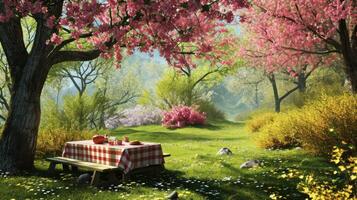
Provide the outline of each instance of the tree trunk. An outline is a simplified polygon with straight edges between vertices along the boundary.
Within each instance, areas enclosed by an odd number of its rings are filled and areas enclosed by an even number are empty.
[[[354,27],[351,35],[351,39],[349,36],[349,33],[346,22],[345,20],[340,20],[339,25],[341,46],[341,50],[345,65],[345,72],[351,84],[351,88],[352,92],[356,94],[357,92],[357,34],[357,25]]]
[[[307,80],[306,74],[301,72],[302,73],[299,73],[298,77],[298,81],[297,85],[298,83],[299,92],[303,93],[304,92],[306,91],[306,78]]]
[[[349,79],[351,84],[351,88],[352,92],[356,94],[357,92],[357,63],[356,63],[353,65],[347,66],[347,69],[349,73],[348,74]]]
[[[275,75],[273,74],[269,76],[268,77],[268,78],[271,83],[273,91],[274,96],[275,112],[279,113],[281,109],[281,101],[280,99],[278,90],[276,82]]]
[[[259,83],[257,84],[255,84],[255,104],[256,108],[259,108],[260,104],[259,106],[259,99],[258,95],[259,89],[258,90]]]
[[[7,119],[0,143],[0,159],[1,157],[0,169],[4,169],[8,171],[12,171],[12,169],[22,170],[27,169],[31,169],[33,166],[38,128],[40,120],[40,91],[33,91],[19,90],[12,96],[11,111]]]
[[[31,170],[33,167],[38,130],[40,121],[40,99],[41,93],[49,68],[44,65],[42,65],[37,61],[30,60],[21,73],[14,79],[11,97],[9,114],[5,124],[2,136],[0,140],[0,169],[12,172],[15,172],[19,170]]]
[[[275,99],[275,112],[279,113],[281,110],[281,103],[280,99]]]

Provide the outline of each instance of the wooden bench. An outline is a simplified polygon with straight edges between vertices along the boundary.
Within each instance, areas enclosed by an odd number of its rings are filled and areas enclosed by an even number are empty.
[[[78,167],[94,171],[91,181],[91,185],[97,186],[102,183],[102,179],[105,174],[107,177],[107,183],[115,184],[119,183],[119,179],[117,178],[117,174],[119,171],[122,177],[122,181],[124,181],[131,175],[122,173],[122,169],[117,167],[89,162],[82,161],[74,159],[63,157],[54,157],[50,158],[45,159],[50,162],[49,169],[48,168],[49,173],[53,174],[55,170],[57,164],[62,164],[63,170],[66,171],[70,171],[69,165],[74,173],[78,171]],[[157,166],[151,166],[143,168],[136,169],[129,174],[134,174],[139,173],[160,170],[164,169],[164,165],[159,165]],[[163,157],[170,157],[171,155],[167,153],[163,153]]]
[[[48,168],[49,173],[53,173],[55,170],[57,164],[62,164],[63,170],[65,171],[69,171],[69,167],[70,165],[73,172],[77,172],[78,171],[78,167],[94,171],[91,181],[91,185],[95,185],[95,186],[100,184],[103,177],[105,175],[107,176],[108,182],[114,184],[119,183],[119,180],[116,173],[122,171],[122,169],[112,166],[94,163],[82,161],[74,159],[63,157],[55,157],[51,158],[47,158],[46,160],[50,161],[49,170]]]

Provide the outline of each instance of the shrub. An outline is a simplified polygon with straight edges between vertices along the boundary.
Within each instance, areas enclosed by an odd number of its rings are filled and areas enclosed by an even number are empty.
[[[162,111],[158,108],[139,105],[138,105],[133,108],[126,109],[122,112],[113,117],[110,118],[105,121],[105,127],[111,129],[117,128],[118,127],[122,125],[125,126],[136,126],[154,124],[160,124],[160,123],[162,119]]]
[[[344,142],[356,146],[357,124],[357,96],[355,95],[344,94],[340,96],[330,97],[325,96],[321,100],[313,102],[304,107],[303,112],[300,116],[296,129],[298,131],[297,134],[306,149],[316,154],[327,155],[332,149],[334,145]]]
[[[37,142],[36,155],[36,156],[42,158],[46,156],[56,156],[61,155],[65,142],[79,140],[84,140],[91,139],[94,134],[93,132],[87,131],[67,131],[64,129],[43,129],[39,131]]]
[[[92,108],[92,100],[90,96],[86,93],[84,93],[83,96],[73,95],[69,94],[64,97],[63,106],[57,105],[55,101],[50,99],[45,102],[43,108],[43,114],[41,118],[41,127],[47,129],[45,130],[52,129],[57,129],[57,128],[69,130],[82,130],[90,127],[90,122],[88,119],[90,115],[94,111]]]
[[[343,142],[356,146],[357,120],[357,99],[355,95],[344,94],[340,96],[325,96],[322,98],[308,104],[302,108],[287,112],[286,114],[283,113],[276,116],[274,122],[264,127],[261,133],[258,137],[258,141],[260,145],[266,148],[284,148],[302,145],[307,150],[314,154],[323,155],[327,155],[332,149],[334,145]]]
[[[268,113],[263,113],[259,115],[256,116],[247,122],[246,126],[250,132],[258,132],[265,126],[273,122],[275,118],[277,115],[277,113],[267,112]]]
[[[288,174],[283,177],[287,178],[297,178],[302,179],[297,187],[299,191],[306,194],[313,200],[337,199],[342,200],[352,199],[356,199],[357,195],[356,191],[357,173],[357,156],[351,156],[351,150],[356,147],[349,146],[345,144],[338,147],[335,146],[333,149],[331,161],[339,167],[335,170],[324,170],[323,173],[330,176],[330,180],[320,180],[318,175],[313,174],[305,175],[301,172],[296,170],[289,170]]]
[[[265,148],[276,149],[280,149],[296,147],[301,145],[300,141],[296,138],[296,132],[293,130],[296,125],[295,123],[298,111],[292,111],[288,113],[282,113],[276,114],[275,119],[269,124],[265,124],[265,126],[261,127],[261,132],[257,136],[259,145]]]
[[[198,111],[205,113],[206,113],[207,120],[215,121],[216,120],[223,120],[225,119],[225,115],[221,110],[217,109],[217,107],[211,102],[205,100],[201,100],[197,103],[198,107]]]
[[[180,128],[191,125],[201,125],[205,123],[206,118],[205,113],[203,113],[196,111],[197,110],[192,107],[184,106],[175,106],[177,107],[173,107],[171,111],[164,113],[164,116],[162,121],[162,125],[168,128]]]

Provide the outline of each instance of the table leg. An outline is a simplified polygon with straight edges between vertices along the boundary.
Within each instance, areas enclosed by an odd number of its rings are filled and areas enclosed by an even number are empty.
[[[100,177],[101,173],[97,171],[94,171],[93,175],[92,176],[91,185],[95,186],[99,185],[100,181]]]
[[[123,183],[130,179],[130,173],[126,173],[125,175],[124,171],[121,175],[122,177],[122,181]]]

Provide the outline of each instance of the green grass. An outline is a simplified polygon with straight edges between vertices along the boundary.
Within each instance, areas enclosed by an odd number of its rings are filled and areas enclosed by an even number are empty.
[[[290,169],[297,169],[306,173],[318,172],[330,166],[325,160],[308,155],[302,150],[292,150],[270,151],[257,148],[249,133],[246,132],[242,123],[221,122],[206,126],[171,130],[166,129],[160,126],[147,126],[127,128],[121,128],[112,132],[113,135],[120,137],[127,135],[132,140],[158,142],[162,144],[164,152],[171,153],[171,157],[166,159],[166,171],[159,175],[136,175],[127,183],[107,188],[98,188],[76,185],[75,180],[77,175],[63,174],[53,177],[47,177],[45,171],[49,163],[42,160],[36,160],[37,171],[20,176],[7,176],[4,172],[0,172],[0,199],[94,199],[162,199],[171,192],[177,190],[183,199],[269,199],[270,194],[282,195],[287,199],[303,199],[307,197],[296,190],[297,180],[280,178],[281,174]],[[263,161],[264,165],[258,168],[248,170],[238,168],[242,163],[251,159],[257,159]],[[229,147],[233,152],[233,156],[217,156],[216,152],[223,147]]]

